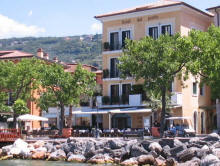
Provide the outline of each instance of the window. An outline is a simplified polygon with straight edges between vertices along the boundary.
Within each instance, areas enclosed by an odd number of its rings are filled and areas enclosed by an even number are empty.
[[[172,35],[172,26],[171,24],[167,24],[165,25],[161,25],[149,27],[148,30],[147,34],[151,37],[155,39],[156,39],[162,34],[167,34]]]
[[[112,32],[114,33],[110,33],[110,49],[113,50],[118,50],[119,48],[119,32]]]
[[[171,35],[171,25],[165,25],[161,26],[161,34],[167,34]]]
[[[203,96],[205,95],[205,86],[204,84],[201,88],[200,86],[200,95]]]
[[[119,102],[119,85],[111,85],[111,104],[118,104]]]
[[[125,45],[125,39],[130,39],[131,37],[130,30],[126,30],[128,31],[122,31],[122,47],[126,46]]]
[[[193,84],[193,95],[197,95],[197,83],[195,81]]]
[[[158,27],[150,27],[148,32],[149,36],[155,39],[157,39],[159,35],[158,34]]]
[[[110,61],[110,78],[115,78],[119,77],[119,71],[117,65],[119,64],[119,60],[116,58],[111,58]]]
[[[122,103],[124,104],[128,104],[129,102],[129,97],[131,90],[131,84],[122,84]]]

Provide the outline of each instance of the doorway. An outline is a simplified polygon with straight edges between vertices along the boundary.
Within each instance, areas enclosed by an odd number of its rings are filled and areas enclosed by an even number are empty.
[[[131,117],[127,114],[114,114],[112,117],[112,128],[116,128],[120,129],[131,128]]]

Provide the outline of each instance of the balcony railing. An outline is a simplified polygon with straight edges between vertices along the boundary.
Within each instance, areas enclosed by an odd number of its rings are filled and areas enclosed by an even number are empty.
[[[103,51],[112,51],[121,50],[123,48],[121,44],[117,43],[119,44],[113,44],[108,42],[104,42],[103,45]]]
[[[137,94],[133,95],[126,95],[110,97],[108,96],[97,96],[97,102],[99,107],[106,106],[141,106],[142,104],[142,95],[140,94]]]
[[[171,97],[171,104],[174,105],[182,105],[182,93],[180,92],[174,92],[172,96]]]

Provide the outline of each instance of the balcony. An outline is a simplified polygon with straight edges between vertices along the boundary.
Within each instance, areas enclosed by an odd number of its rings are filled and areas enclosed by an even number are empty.
[[[116,44],[112,44],[108,42],[104,42],[103,45],[103,52],[105,52],[105,54],[109,52],[112,52],[110,53],[115,52],[123,52],[121,51],[123,47],[122,46],[122,45],[118,43]]]
[[[120,107],[129,107],[140,106],[144,105],[142,103],[142,95],[140,94],[134,94],[136,95],[122,96],[115,97],[103,96],[97,96],[96,100],[97,100],[98,107],[102,108],[106,108],[111,107],[109,108]]]
[[[172,96],[171,97],[171,105],[183,106],[182,105],[182,93],[180,92],[174,92]]]

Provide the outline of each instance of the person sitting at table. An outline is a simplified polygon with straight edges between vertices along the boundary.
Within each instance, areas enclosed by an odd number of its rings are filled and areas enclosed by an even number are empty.
[[[157,121],[156,119],[153,125],[155,126],[153,127],[160,127],[160,125]]]

